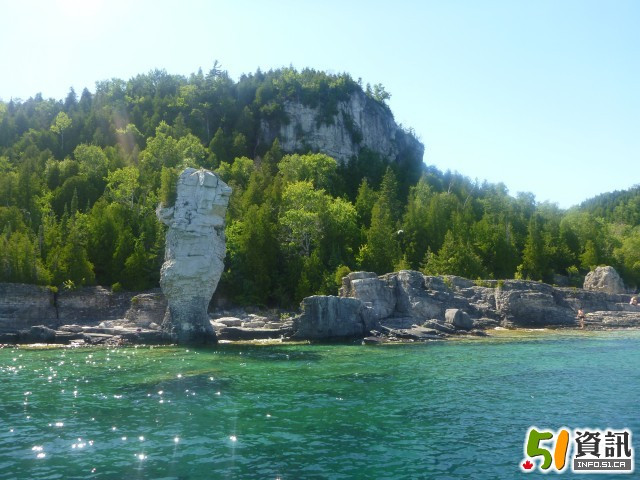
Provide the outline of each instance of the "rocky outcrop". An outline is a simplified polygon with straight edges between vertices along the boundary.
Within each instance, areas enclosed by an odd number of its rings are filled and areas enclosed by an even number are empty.
[[[62,290],[56,296],[55,304],[58,315],[58,325],[73,324],[92,325],[104,321],[122,319],[130,305],[134,293],[128,292],[119,292],[115,293],[103,287],[94,286],[73,290]]]
[[[33,326],[43,325],[54,328],[58,326],[68,324],[95,325],[102,321],[122,319],[130,305],[131,297],[135,294],[128,292],[114,293],[102,287],[86,287],[75,290],[63,290],[56,294],[55,289],[32,285],[1,283],[0,288],[0,332],[15,332],[21,330],[28,330]]]
[[[340,162],[345,163],[365,149],[376,153],[389,160],[421,164],[425,148],[420,142],[397,125],[390,111],[382,105],[369,97],[363,91],[354,91],[346,100],[338,102],[335,113],[327,119],[320,106],[310,106],[296,101],[286,101],[283,105],[284,112],[288,121],[261,119],[260,136],[262,143],[270,145],[277,136],[281,146],[285,152],[312,151],[325,153]]]
[[[606,328],[640,326],[640,307],[629,305],[629,295],[614,294],[570,288],[557,288],[537,282],[517,280],[475,282],[455,276],[426,276],[419,272],[405,270],[381,276],[368,272],[354,272],[343,278],[339,297],[310,297],[303,302],[304,313],[294,323],[294,337],[314,339],[335,337],[338,331],[342,337],[346,331],[355,337],[361,330],[365,336],[379,332],[399,338],[428,338],[436,331],[436,335],[479,334],[477,329],[492,328],[499,325],[505,327],[577,327],[576,312],[581,307],[587,314],[586,324],[590,328]],[[367,343],[377,343],[375,339],[368,337]],[[353,303],[346,300],[357,300],[361,304]]]
[[[368,328],[373,328],[383,319],[391,316],[395,310],[397,300],[395,294],[395,286],[392,281],[391,285],[379,279],[375,273],[369,272],[354,272],[343,278],[343,285],[340,290],[340,297],[358,298],[363,304],[362,320]]]
[[[133,327],[148,328],[155,329],[154,326],[162,322],[167,308],[167,301],[163,294],[159,293],[145,293],[134,296],[131,300],[130,305],[124,316],[124,320]]]
[[[364,337],[367,332],[363,317],[364,304],[361,300],[353,298],[330,296],[312,296],[304,299],[301,305],[303,313],[293,321],[293,339],[315,339]]]
[[[39,286],[22,284],[0,283],[0,332],[14,332],[21,329],[26,329],[36,325],[58,325],[58,316],[55,303],[56,299],[54,293],[48,288]]]
[[[157,213],[159,219],[169,227],[166,236],[165,261],[161,270],[160,285],[169,305],[163,324],[163,330],[171,340],[180,343],[206,343],[215,341],[215,333],[209,321],[207,310],[209,302],[216,288],[224,267],[224,260],[226,249],[224,228],[226,210],[231,192],[230,188],[211,171],[186,168],[179,177],[177,187],[177,198],[173,207],[165,208],[158,208]]]
[[[505,325],[538,327],[550,325],[574,325],[577,308],[574,310],[566,301],[561,291],[549,285],[532,281],[510,280],[504,282],[501,288],[495,288],[494,294],[496,307],[495,311]]]
[[[584,281],[583,288],[587,290],[597,291],[612,294],[622,294],[626,292],[625,286],[623,281],[616,270],[610,266],[600,266],[587,274]]]

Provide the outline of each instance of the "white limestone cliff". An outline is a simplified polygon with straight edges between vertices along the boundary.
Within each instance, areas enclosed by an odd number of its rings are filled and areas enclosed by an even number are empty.
[[[285,101],[282,107],[288,121],[262,119],[260,125],[260,137],[262,142],[269,146],[277,136],[282,150],[289,153],[308,150],[324,153],[335,158],[338,162],[346,163],[366,149],[392,161],[397,161],[403,157],[403,162],[421,164],[425,147],[415,138],[397,125],[390,111],[369,97],[361,91],[351,93],[348,99],[337,103],[335,114],[328,119],[324,119],[319,106],[310,106],[297,101]]]
[[[162,327],[166,335],[173,341],[180,343],[209,343],[215,341],[215,333],[209,322],[207,307],[216,288],[224,267],[226,248],[224,228],[226,210],[231,192],[230,188],[212,172],[202,169],[187,168],[179,175],[175,205],[168,208],[158,208],[156,213],[159,219],[169,227],[166,235],[165,260],[161,270],[160,286],[169,304]]]

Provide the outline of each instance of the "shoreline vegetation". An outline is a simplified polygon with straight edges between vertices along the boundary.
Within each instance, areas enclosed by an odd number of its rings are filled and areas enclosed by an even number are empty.
[[[504,184],[474,181],[457,172],[442,172],[429,165],[424,148],[411,129],[397,124],[386,102],[390,94],[380,85],[369,86],[345,73],[334,75],[310,69],[299,71],[289,68],[248,74],[235,81],[217,63],[207,72],[199,71],[187,77],[156,70],[127,80],[115,79],[97,82],[95,90],[71,91],[63,101],[35,96],[26,100],[0,101],[0,282],[49,285],[61,292],[102,284],[115,291],[139,291],[157,288],[165,241],[164,229],[155,216],[156,206],[173,202],[177,172],[188,166],[210,168],[234,189],[226,218],[227,256],[218,291],[233,304],[285,309],[295,307],[305,296],[337,294],[342,277],[351,271],[366,270],[381,274],[409,268],[430,275],[459,275],[469,278],[540,280],[550,284],[580,286],[585,275],[597,265],[613,265],[631,289],[640,285],[640,188],[600,195],[566,211],[526,193],[510,194]]]

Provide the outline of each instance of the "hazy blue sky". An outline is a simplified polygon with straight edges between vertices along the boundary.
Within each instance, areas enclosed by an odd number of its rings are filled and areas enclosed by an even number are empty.
[[[640,182],[640,147],[640,0],[422,1],[251,1],[0,0],[0,46],[0,99],[27,98],[40,91],[45,97],[64,98],[72,85],[79,94],[84,87],[94,90],[95,81],[115,77],[124,79],[160,67],[171,73],[187,75],[201,67],[207,72],[217,58],[235,79],[242,73],[291,65],[351,74],[373,84],[381,82],[392,95],[390,104],[397,121],[414,128],[426,147],[424,161],[443,170],[456,170],[472,178],[505,183],[511,193],[531,190],[539,201],[550,200],[565,208],[601,192],[627,188]]]

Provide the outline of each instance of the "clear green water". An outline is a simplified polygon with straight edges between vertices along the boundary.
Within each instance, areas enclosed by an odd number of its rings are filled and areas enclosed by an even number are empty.
[[[0,349],[0,479],[140,478],[337,479],[453,479],[516,478],[524,475],[518,469],[525,432],[530,425],[555,429],[559,427],[629,428],[640,438],[640,331],[599,333],[542,333],[469,341],[394,346],[326,345],[223,346],[206,351],[181,348],[60,349]]]

